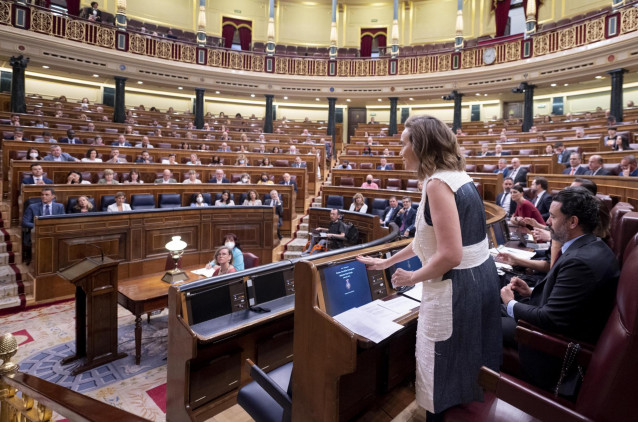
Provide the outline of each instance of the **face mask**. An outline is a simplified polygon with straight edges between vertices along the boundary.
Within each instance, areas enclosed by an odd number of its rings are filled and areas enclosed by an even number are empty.
[[[196,200],[197,203],[201,203],[203,202],[203,198],[200,196],[201,197],[197,197]]]
[[[239,160],[240,165],[241,164],[244,164],[245,161],[243,160]]]
[[[266,182],[269,180],[266,178],[262,178],[262,180],[261,178],[262,182]]]
[[[32,152],[31,154],[30,152],[30,157],[35,158],[39,157],[38,156],[38,153]]]
[[[249,180],[247,178],[243,178],[242,181],[242,183],[249,183]]]
[[[225,243],[225,246],[231,249],[231,250],[235,247],[235,243],[230,241]]]
[[[365,181],[369,184],[373,183],[372,182],[372,179],[368,179]]]

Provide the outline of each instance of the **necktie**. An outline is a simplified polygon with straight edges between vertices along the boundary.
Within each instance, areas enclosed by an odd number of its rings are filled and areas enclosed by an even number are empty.
[[[504,195],[502,197],[501,204],[499,204],[503,207],[505,205],[507,197],[510,194],[508,193],[504,193]]]
[[[510,176],[515,182],[516,176],[518,169],[514,170],[511,174]]]
[[[572,167],[570,173],[570,175],[574,175],[575,173],[575,169],[576,168]]]
[[[404,212],[402,222],[400,229],[400,233],[403,233],[405,230],[405,221],[407,217],[407,212]]]
[[[46,216],[50,216],[51,214],[50,208],[50,204],[46,204],[45,208],[45,212],[44,215]]]

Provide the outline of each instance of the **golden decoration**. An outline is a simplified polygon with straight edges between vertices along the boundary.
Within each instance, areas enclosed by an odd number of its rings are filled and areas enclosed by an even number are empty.
[[[349,75],[349,71],[351,60],[339,60],[337,63],[337,76],[351,76]]]
[[[597,19],[591,20],[586,23],[586,43],[590,43],[603,40],[604,38],[604,18],[601,17]]]
[[[283,57],[275,57],[275,73],[280,74],[284,74],[288,73],[288,62],[287,58]]]
[[[418,58],[417,67],[417,72],[420,73],[429,73],[430,71],[430,61],[428,56],[422,56]]]
[[[376,70],[375,75],[378,76],[387,76],[388,74],[388,70],[389,64],[388,60],[380,60],[376,61]]]
[[[461,67],[465,69],[474,67],[475,59],[475,55],[478,51],[478,49],[471,49],[470,51],[466,50],[462,51],[461,58]]]
[[[81,21],[71,20],[67,20],[66,25],[66,38],[71,40],[82,41],[82,43],[85,39],[86,28],[86,24]]]
[[[534,38],[533,47],[535,57],[536,56],[546,55],[549,51],[549,34],[544,34]]]
[[[196,59],[196,47],[193,46],[180,44],[181,50],[181,61],[189,63],[195,63]]]
[[[357,60],[355,61],[356,71],[356,76],[368,76],[368,65],[367,60]]]
[[[41,403],[37,403],[37,411],[38,421],[41,422],[47,422],[51,420],[53,411]]]
[[[42,12],[34,8],[31,8],[31,30],[48,34],[52,34],[53,30],[53,15],[51,14]]]
[[[521,55],[520,46],[521,46],[520,42],[511,42],[513,43],[508,43],[505,45],[506,51],[505,50],[506,61],[515,61],[520,59]]]
[[[559,31],[558,45],[560,50],[563,50],[575,47],[575,28],[571,27],[563,30]]]
[[[230,67],[234,69],[240,70],[243,69],[243,55],[239,53],[231,52],[229,54],[229,59]]]
[[[265,59],[263,55],[253,55],[251,65],[251,70],[257,72],[263,72],[265,69]]]
[[[307,75],[308,71],[308,65],[305,59],[293,59],[292,62],[295,76],[296,75]]]
[[[100,46],[113,49],[115,46],[115,30],[108,28],[102,27],[98,27],[97,33],[96,44]]]
[[[325,60],[314,60],[314,66],[315,72],[314,72],[316,76],[327,76],[328,74],[328,62]]]
[[[638,8],[632,7],[627,9],[627,8],[622,10],[620,20],[620,33],[622,34],[634,31],[638,29]]]
[[[410,73],[410,59],[408,58],[399,58],[397,63],[398,67],[398,74],[403,75],[411,74]]]
[[[208,49],[207,62],[209,66],[218,67],[222,66],[222,52],[221,50],[213,49]]]
[[[172,47],[173,43],[169,41],[158,41],[156,45],[156,56],[160,58],[169,59],[169,61],[172,57]]]
[[[442,72],[451,70],[451,55],[449,54],[443,54],[438,56],[438,71]]]
[[[11,24],[11,3],[0,2],[0,23],[5,24]]]
[[[32,409],[34,405],[34,399],[29,395],[24,392],[22,394],[22,402],[23,410],[28,411]]]
[[[141,54],[146,55],[146,38],[140,35],[136,34],[130,34],[129,39],[129,51],[137,54]]]

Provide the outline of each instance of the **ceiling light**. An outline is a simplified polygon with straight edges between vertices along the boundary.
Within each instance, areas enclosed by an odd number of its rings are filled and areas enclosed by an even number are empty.
[[[98,76],[99,78],[99,74],[93,74],[92,76],[97,78]]]
[[[567,83],[565,83],[564,86],[569,86],[569,84]]]
[[[474,94],[477,96],[478,96],[482,95],[479,93]]]
[[[250,94],[251,98],[254,98],[255,96],[255,94]]]
[[[412,97],[409,98],[410,101],[414,101],[414,98]]]
[[[316,101],[320,101],[320,98],[316,98]]]
[[[51,68],[47,65],[43,65],[42,68],[47,69]]]
[[[556,83],[553,83],[549,86],[554,87],[558,86],[557,85]]]
[[[220,94],[220,91],[215,91],[215,94]]]
[[[349,99],[346,99],[346,102],[351,102],[351,99],[347,98]]]
[[[176,88],[179,90],[183,90],[183,87],[180,86]]]
[[[380,98],[377,100],[380,102],[383,100]]]
[[[599,75],[595,76],[595,79],[603,79],[603,76]]]
[[[284,100],[288,100],[288,97],[286,96],[283,97]]]
[[[485,97],[489,95],[487,94],[486,92],[484,95]]]
[[[142,83],[143,85],[143,81],[137,81],[137,83],[141,85]]]

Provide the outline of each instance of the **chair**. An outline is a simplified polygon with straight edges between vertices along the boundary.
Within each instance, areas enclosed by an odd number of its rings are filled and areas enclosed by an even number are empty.
[[[610,233],[611,237],[609,246],[613,250],[615,250],[615,242],[616,234],[620,225],[620,222],[625,214],[634,210],[634,208],[631,204],[624,202],[618,202],[612,209],[610,213]]]
[[[259,257],[252,253],[248,252],[242,252],[244,261],[244,267],[245,269],[249,269],[260,265],[259,262]]]
[[[416,179],[408,179],[406,185],[406,191],[417,192],[419,191],[418,186],[418,180]]]
[[[131,196],[131,200],[130,205],[132,210],[143,210],[156,209],[154,196],[151,194],[135,194]]]
[[[344,209],[344,200],[343,196],[335,195],[328,195],[326,202],[326,208],[331,208]]]
[[[397,178],[388,178],[386,182],[386,186],[385,189],[388,190],[401,190],[402,188],[402,180]]]
[[[480,166],[478,171],[482,173],[493,173],[495,169],[496,170],[498,166],[494,164],[484,164]]]
[[[477,170],[477,165],[473,164],[466,164],[465,169],[466,172],[476,172]]]
[[[267,374],[251,361],[247,358],[247,363],[250,367],[250,375],[254,380],[243,387],[238,391],[237,402],[256,422],[291,422],[292,410],[291,380],[293,365],[291,362],[271,371]]]
[[[182,206],[181,195],[177,193],[167,193],[163,194],[158,194],[158,204],[159,208],[178,208]]]
[[[202,193],[202,195],[204,202],[210,206],[212,206],[213,205],[211,193]],[[195,203],[198,193],[193,193],[190,198],[190,203]]]
[[[109,205],[115,203],[115,196],[113,195],[103,195],[100,200],[101,207],[101,211],[106,212]]]
[[[626,246],[638,231],[638,212],[634,212],[630,211],[630,212],[625,213],[617,226],[616,233],[613,233],[614,238],[613,247],[614,252],[621,265],[623,264],[623,259]]]
[[[372,202],[372,206],[370,207],[369,208],[369,213],[373,215],[377,215],[380,217],[382,217],[384,213],[385,209],[388,205],[388,200],[380,198],[374,198]]]
[[[342,186],[354,187],[355,186],[354,179],[353,177],[342,177],[341,176],[339,185]]]
[[[361,170],[373,170],[374,168],[374,167],[373,163],[360,163],[359,168]]]
[[[67,199],[67,204],[65,213],[70,214],[77,203],[78,198],[76,197],[72,197]],[[93,207],[93,211],[97,211],[94,198],[90,197],[88,197],[89,202],[91,203]]]
[[[519,151],[519,155],[534,155],[538,154],[538,153],[537,149],[520,149]]]
[[[274,160],[273,165],[275,167],[289,167],[289,160]]]
[[[603,163],[603,168],[609,171],[609,175],[617,176],[621,173],[622,169],[618,163]]]

